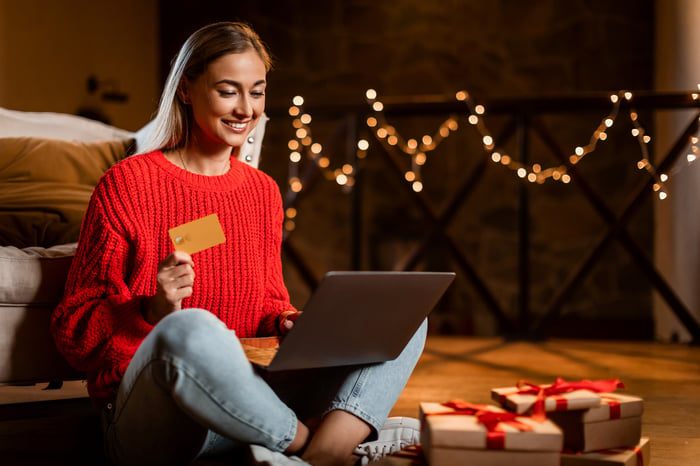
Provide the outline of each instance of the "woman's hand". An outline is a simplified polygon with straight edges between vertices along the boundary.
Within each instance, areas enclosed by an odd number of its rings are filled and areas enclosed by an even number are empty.
[[[282,335],[286,335],[293,327],[294,323],[297,319],[302,313],[297,311],[283,311],[278,317],[278,329]]]
[[[195,275],[193,270],[194,264],[190,255],[181,251],[175,251],[159,263],[157,275],[157,290],[155,295],[144,300],[142,311],[145,320],[153,325],[169,314],[181,309],[182,300],[192,295]]]

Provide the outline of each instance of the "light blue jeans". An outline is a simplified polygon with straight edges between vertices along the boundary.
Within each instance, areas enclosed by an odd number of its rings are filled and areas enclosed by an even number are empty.
[[[275,372],[258,371],[248,362],[236,335],[210,312],[198,309],[177,311],[161,320],[140,346],[129,365],[114,400],[103,412],[105,451],[115,465],[184,465],[199,457],[214,457],[236,461],[246,444],[256,443],[277,451],[284,451],[294,438],[298,419],[303,422],[337,409],[348,411],[368,423],[376,435],[402,391],[423,350],[427,326],[425,321],[396,360],[377,364],[321,369]],[[362,338],[362,329],[358,329],[358,338]]]

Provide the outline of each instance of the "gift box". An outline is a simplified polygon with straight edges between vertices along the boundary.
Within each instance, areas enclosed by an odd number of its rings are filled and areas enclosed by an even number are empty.
[[[585,453],[563,453],[561,456],[561,466],[648,466],[650,463],[650,443],[648,437],[642,437],[637,445],[633,447],[624,448],[610,449]]]
[[[601,405],[586,410],[553,412],[548,414],[549,418],[559,426],[564,433],[564,448],[576,452],[584,452],[619,447],[633,447],[638,444],[641,436],[642,424],[643,400],[638,397],[627,395],[611,393],[603,393],[601,397]]]
[[[522,381],[513,387],[494,388],[491,392],[492,398],[507,410],[519,413],[529,413],[537,416],[544,415],[544,412],[578,410],[600,406],[600,394],[604,392],[611,392],[618,388],[625,387],[617,379],[597,381],[584,380],[579,382],[567,382],[559,377],[553,384],[537,385]]]
[[[560,455],[563,444],[563,435],[559,427],[549,420],[538,421],[530,417],[508,412],[496,406],[471,404],[460,400],[455,400],[445,403],[420,403],[421,431],[421,444],[424,456],[430,466],[443,466],[473,464],[483,466],[559,466]]]

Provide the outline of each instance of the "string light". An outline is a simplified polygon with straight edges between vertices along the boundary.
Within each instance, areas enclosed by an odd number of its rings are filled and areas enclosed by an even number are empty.
[[[416,192],[423,191],[421,169],[427,162],[428,154],[436,149],[443,140],[459,129],[458,115],[450,115],[433,134],[426,134],[419,138],[404,139],[386,119],[383,112],[385,106],[374,89],[368,89],[365,94],[366,100],[373,112],[364,122],[377,139],[399,150],[410,158],[410,168],[404,172],[404,178]],[[295,138],[289,141],[290,157],[289,184],[292,191],[301,192],[304,186],[298,175],[298,164],[302,161],[304,153],[313,161],[329,180],[334,180],[345,189],[350,189],[354,184],[354,168],[349,163],[336,170],[329,169],[330,159],[323,155],[323,146],[313,142],[309,125],[312,120],[311,115],[303,111],[304,98],[296,95],[289,110],[295,130]],[[482,146],[493,162],[509,168],[521,179],[533,183],[541,184],[549,179],[566,184],[572,182],[566,165],[562,165],[544,168],[540,163],[526,165],[516,161],[501,148],[496,147],[495,140],[485,125],[483,116],[488,112],[483,104],[476,104],[468,92],[460,91],[455,94],[456,100],[463,102],[467,108],[467,122],[479,131]],[[623,102],[629,104],[635,96],[629,91],[620,91],[610,95],[611,109],[593,132],[587,144],[575,147],[568,159],[571,165],[577,165],[588,155],[595,151],[599,142],[608,140],[608,130],[614,126]],[[659,173],[649,159],[648,145],[652,140],[639,121],[639,115],[633,107],[629,106],[629,117],[632,124],[631,134],[638,141],[641,157],[637,164],[638,169],[647,171],[654,180],[653,189],[661,200],[667,198],[665,184],[673,173]],[[690,147],[685,159],[691,165],[700,155],[698,136],[692,136],[689,141]],[[357,143],[356,158],[361,159],[366,157],[370,142],[361,138]],[[697,101],[700,97],[700,92],[691,94],[692,99]],[[293,217],[287,214],[287,221],[293,225]]]

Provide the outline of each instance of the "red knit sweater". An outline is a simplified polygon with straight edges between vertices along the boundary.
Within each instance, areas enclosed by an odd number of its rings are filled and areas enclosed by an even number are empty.
[[[167,232],[170,228],[213,213],[218,214],[226,239],[225,243],[194,254],[195,278],[192,296],[183,300],[183,308],[195,307],[210,310],[240,337],[276,334],[275,319],[284,310],[293,310],[282,276],[281,251],[283,214],[279,189],[270,177],[232,157],[230,171],[223,176],[207,177],[187,172],[170,163],[160,151],[127,158],[110,169],[95,188],[83,222],[78,246],[69,275],[63,300],[53,314],[51,330],[58,347],[73,367],[87,372],[89,393],[96,404],[101,405],[118,385],[131,358],[142,341],[152,328],[143,318],[139,308],[142,298],[155,295],[157,266],[173,249]]]

